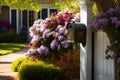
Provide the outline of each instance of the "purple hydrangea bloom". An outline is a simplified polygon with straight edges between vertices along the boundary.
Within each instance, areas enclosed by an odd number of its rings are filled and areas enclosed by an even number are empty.
[[[60,34],[64,34],[65,32],[65,28],[60,28],[59,31]]]
[[[50,29],[46,29],[43,33],[42,37],[45,38],[46,38],[48,33],[50,33]]]
[[[40,31],[43,32],[46,28],[44,25],[41,25]]]
[[[120,13],[118,12],[120,12],[120,8],[116,8],[115,11],[116,12]]]
[[[93,24],[89,24],[87,27],[88,32],[89,31],[93,28]]]
[[[111,45],[107,45],[106,50],[104,51],[108,52],[112,47]]]
[[[41,48],[43,53],[47,55],[49,52],[49,51],[48,47],[42,45]]]
[[[41,19],[39,19],[33,22],[35,23],[32,25],[36,24],[40,24],[43,20]]]
[[[36,56],[37,52],[38,53],[36,49],[29,49],[25,54],[25,56],[29,57],[34,56]]]
[[[47,34],[46,33],[46,38],[48,38],[56,32],[51,31],[53,32],[51,32]]]
[[[113,17],[109,18],[111,19],[113,24],[115,24],[118,19],[118,17]]]
[[[37,50],[35,49],[31,49],[30,48],[29,53],[33,55],[37,53]]]
[[[62,45],[64,48],[68,48],[69,46],[69,42],[64,41],[63,40]]]
[[[116,40],[115,39],[114,44],[116,44],[120,41]]]
[[[31,41],[31,43],[37,42],[41,39],[42,39],[40,36],[36,35],[34,35]]]
[[[116,23],[115,27],[118,28],[120,25],[120,21],[116,21]]]
[[[51,45],[51,49],[53,49],[57,48],[58,44],[58,43],[55,39],[51,42],[50,47]]]
[[[41,47],[37,48],[38,53],[41,55],[43,53],[41,48],[39,48]]]
[[[56,29],[57,30],[58,30],[63,27],[62,25],[58,25]]]
[[[117,63],[120,64],[120,57],[117,59]]]
[[[117,58],[118,55],[115,53],[113,53],[112,56],[113,58]]]
[[[99,19],[98,22],[99,25],[103,25],[103,26],[107,25],[109,20],[106,18],[102,18],[104,19]]]
[[[111,8],[106,12],[111,15],[115,12],[116,12],[116,10],[112,8]]]
[[[60,41],[64,40],[64,36],[60,35],[59,37],[58,35],[58,40]]]

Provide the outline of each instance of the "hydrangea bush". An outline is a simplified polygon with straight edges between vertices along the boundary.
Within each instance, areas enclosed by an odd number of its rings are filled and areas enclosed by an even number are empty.
[[[65,52],[66,51],[70,48],[70,42],[67,42],[66,38],[67,34],[67,32],[68,32],[66,28],[68,23],[72,20],[73,20],[73,19],[75,15],[75,13],[70,12],[66,11],[64,12],[59,12],[58,14],[54,13],[53,12],[50,18],[46,18],[45,20],[40,19],[35,21],[33,25],[30,29],[29,32],[30,30],[30,35],[32,38],[29,44],[30,48],[25,54],[27,57],[28,58],[32,57],[32,59],[36,59],[34,58],[39,57],[42,55],[51,55],[53,54],[58,55]]]
[[[96,16],[92,24],[89,24],[88,29],[91,30],[101,30],[105,32],[106,32],[107,35],[110,40],[110,42],[111,44],[106,47],[106,53],[107,55],[106,58],[113,57],[115,58],[118,57],[118,63],[120,63],[120,59],[119,61],[120,57],[120,38],[118,36],[120,33],[120,8],[115,8],[117,9],[110,8],[112,9],[107,10],[109,11],[103,12],[102,12]],[[113,55],[111,57],[110,54],[107,54],[109,51],[114,51]]]
[[[105,31],[110,41],[110,45],[107,45],[105,52],[106,54],[106,59],[113,58],[115,61],[115,65],[116,63],[115,68],[117,70],[114,70],[118,72],[116,72],[117,76],[116,80],[120,80],[120,76],[119,78],[120,74],[120,36],[119,38],[120,32],[120,8],[112,8],[107,11],[106,12],[102,12],[96,16],[93,22],[94,23],[92,23],[88,26],[88,30],[96,31],[99,30],[97,31],[102,30],[104,33]],[[107,52],[111,51],[113,52],[112,54]]]

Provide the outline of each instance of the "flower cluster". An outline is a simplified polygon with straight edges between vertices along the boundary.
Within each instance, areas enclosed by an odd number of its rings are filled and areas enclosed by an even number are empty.
[[[66,39],[67,33],[67,28],[66,30],[67,23],[71,21],[72,18],[73,20],[73,18],[75,14],[75,13],[70,12],[66,11],[64,12],[59,12],[58,14],[54,13],[52,14],[51,18],[46,18],[45,20],[41,20],[41,19],[35,21],[33,25],[30,29],[30,35],[32,38],[29,44],[30,48],[25,54],[28,58],[31,57],[38,57],[43,54],[46,55],[53,53],[57,53],[56,54],[62,51],[64,51],[64,49],[68,49],[70,46],[69,41],[68,43]]]
[[[105,31],[106,27],[107,29],[112,27],[117,28],[119,28],[120,26],[120,8],[115,8],[117,9],[110,8],[112,9],[107,10],[109,11],[103,12],[102,12],[96,16],[93,22],[93,23],[88,26],[88,29],[92,29],[101,30]]]
[[[92,24],[89,24],[88,29],[89,30],[101,30],[105,32],[106,32],[107,35],[110,41],[110,46],[109,44],[106,48],[106,52],[105,50],[106,54],[106,58],[108,59],[109,58],[116,58],[118,63],[120,63],[120,37],[117,36],[120,35],[120,8],[114,8],[116,9],[112,8],[107,11],[105,12],[102,12],[96,16]],[[107,53],[110,51],[112,51],[115,53],[111,54]]]

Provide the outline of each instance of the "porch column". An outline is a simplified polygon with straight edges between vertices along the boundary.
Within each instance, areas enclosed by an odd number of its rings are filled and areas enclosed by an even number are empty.
[[[87,38],[86,41],[86,45],[84,48],[83,46],[80,42],[80,80],[93,80],[92,75],[92,33],[89,31],[87,31],[87,36],[86,34]],[[80,11],[81,23],[83,23],[87,26],[92,20],[92,10],[93,2],[90,0],[80,0],[79,4],[80,8]]]

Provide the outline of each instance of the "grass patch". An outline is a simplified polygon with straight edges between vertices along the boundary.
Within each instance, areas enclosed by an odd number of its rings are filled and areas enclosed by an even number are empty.
[[[24,44],[12,43],[0,43],[0,55],[4,55],[7,54],[20,50],[26,46]]]

